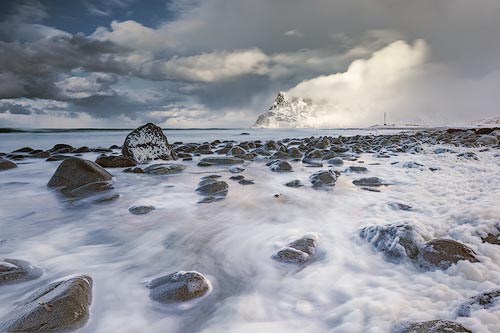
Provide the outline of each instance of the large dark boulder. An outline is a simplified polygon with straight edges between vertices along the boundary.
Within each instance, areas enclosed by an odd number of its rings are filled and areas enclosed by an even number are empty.
[[[271,257],[275,260],[284,263],[303,264],[313,259],[316,253],[316,248],[319,241],[319,236],[314,233],[309,233],[301,238],[290,243],[286,246],[282,248],[276,253]]]
[[[405,325],[405,327],[401,330],[396,331],[399,333],[472,333],[472,331],[464,327],[460,324],[455,322],[444,320],[433,320],[431,321],[421,322]]]
[[[467,260],[473,263],[480,261],[476,258],[476,254],[472,249],[461,243],[450,239],[435,239],[428,242],[421,248],[417,257],[417,263],[422,269],[429,270],[441,269],[445,270],[454,264],[461,260]]]
[[[4,170],[13,169],[11,168],[15,168],[18,166],[15,163],[0,157],[0,171]]]
[[[42,275],[42,271],[40,268],[33,266],[28,262],[23,260],[12,259],[2,258],[0,261],[0,286],[6,284],[15,283],[35,279]]]
[[[153,280],[148,286],[150,290],[150,298],[155,301],[162,303],[167,303],[186,302],[201,297],[211,290],[208,280],[200,273],[195,271],[179,271]]]
[[[48,187],[58,187],[62,189],[65,194],[84,186],[88,186],[94,183],[105,183],[112,180],[112,175],[103,168],[94,162],[74,157],[71,157],[61,162],[61,163],[48,183]]]
[[[157,159],[172,160],[176,160],[176,154],[172,147],[169,143],[161,128],[151,123],[149,123],[136,129],[129,134],[127,136],[123,145],[122,150],[123,156],[128,157],[139,163],[145,163],[149,161]]]
[[[360,237],[370,243],[373,249],[382,253],[386,261],[394,263],[399,263],[407,258],[416,259],[420,248],[424,242],[424,240],[422,236],[416,232],[413,226],[406,224],[391,224],[387,225],[373,225],[362,228],[359,233]]]
[[[82,327],[87,321],[89,317],[89,310],[92,298],[92,288],[93,280],[88,276],[77,276],[58,281],[40,289],[33,294],[4,316],[0,321],[0,332],[67,332],[76,330]]]
[[[102,156],[98,158],[97,158],[95,162],[99,165],[106,168],[117,168],[130,167],[137,166],[137,162],[130,158],[122,156]]]
[[[468,317],[472,311],[480,309],[487,309],[500,304],[500,289],[494,290],[482,293],[470,298],[465,302],[461,304],[456,314],[461,317]]]

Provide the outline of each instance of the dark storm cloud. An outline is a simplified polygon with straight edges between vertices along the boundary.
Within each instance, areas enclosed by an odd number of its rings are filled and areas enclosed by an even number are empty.
[[[432,86],[432,77],[439,76],[439,82],[448,87],[447,94],[442,100],[481,97],[481,108],[494,110],[491,96],[473,92],[492,89],[500,65],[500,44],[495,42],[500,28],[500,2],[493,0],[470,1],[466,0],[372,0],[316,0],[307,2],[296,0],[233,0],[190,0],[142,2],[129,0],[90,1],[3,1],[0,29],[0,99],[20,98],[64,101],[73,112],[111,118],[121,115],[136,119],[151,117],[151,112],[166,110],[166,106],[176,102],[179,113],[188,112],[180,106],[196,105],[222,117],[231,109],[246,109],[252,118],[265,109],[278,90],[292,90],[303,81],[343,72],[352,73],[348,68],[352,62],[366,60],[396,40],[402,40],[411,45],[416,39],[422,39],[427,50],[414,70],[425,72],[414,82],[405,81],[408,97],[418,96],[414,86]],[[453,118],[453,110],[441,105],[443,117]],[[400,59],[395,55],[383,66],[397,64]]]

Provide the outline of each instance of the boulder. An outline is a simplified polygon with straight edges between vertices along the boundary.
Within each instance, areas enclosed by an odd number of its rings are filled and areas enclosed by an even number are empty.
[[[196,192],[200,194],[200,195],[217,196],[226,196],[228,191],[228,185],[226,182],[213,179],[209,178],[205,179],[203,179],[198,185]]]
[[[444,320],[434,320],[430,321],[409,324],[404,326],[401,331],[398,329],[397,333],[472,333],[472,331],[464,327],[460,324],[455,322]]]
[[[338,166],[343,165],[344,162],[342,158],[340,157],[335,157],[330,159],[326,162],[329,164]]]
[[[483,309],[487,309],[500,304],[500,289],[494,290],[482,293],[470,298],[465,302],[459,306],[457,313],[458,317],[469,317],[471,312],[475,310]]]
[[[478,143],[485,146],[492,146],[497,145],[499,144],[499,140],[496,136],[490,135],[481,135],[477,140]]]
[[[27,261],[15,259],[1,258],[0,261],[0,286],[7,284],[20,282],[35,279],[42,275],[42,271],[40,268],[33,266]]]
[[[314,233],[309,233],[301,238],[290,243],[286,246],[282,248],[276,253],[271,257],[275,260],[284,263],[303,264],[313,259],[316,253],[316,248],[319,241],[319,236]]]
[[[0,331],[5,332],[67,332],[76,330],[82,327],[87,321],[89,317],[89,310],[92,298],[92,288],[93,280],[88,276],[77,276],[54,282],[38,290],[1,319]]]
[[[386,225],[373,225],[362,228],[359,233],[360,237],[368,242],[372,247],[375,250],[382,253],[386,261],[394,263],[400,263],[407,258],[416,259],[420,248],[424,242],[423,237],[416,232],[413,226],[406,224],[390,224]]]
[[[172,160],[176,160],[176,155],[171,145],[169,145],[168,141],[161,128],[151,123],[149,123],[136,129],[129,134],[128,134],[122,147],[122,152],[123,156],[128,157],[139,163],[145,163],[149,161],[157,159]]]
[[[286,183],[285,186],[294,188],[303,187],[304,185],[300,180],[296,179],[294,180],[292,180]]]
[[[48,183],[48,187],[60,187],[65,192],[72,191],[80,187],[94,183],[107,182],[112,180],[112,175],[103,168],[94,162],[74,157],[67,158],[59,165],[54,174]]]
[[[330,186],[334,186],[336,182],[337,178],[337,176],[335,172],[331,170],[321,170],[311,175],[309,178],[314,187]]]
[[[204,296],[210,291],[211,287],[209,282],[201,273],[194,271],[180,271],[152,280],[147,287],[151,290],[149,295],[152,300],[162,303],[169,303],[186,302]]]
[[[182,172],[186,167],[185,165],[173,163],[163,163],[159,164],[156,164],[149,166],[144,169],[144,173],[150,174],[161,175],[173,174]]]
[[[227,156],[228,157],[208,157],[202,158],[198,164],[198,166],[203,166],[222,165],[228,165],[243,164],[244,160],[240,158]]]
[[[129,212],[132,214],[137,215],[143,215],[147,214],[156,209],[154,206],[148,205],[140,205],[138,206],[133,206],[129,208]]]
[[[366,167],[360,166],[351,166],[346,169],[346,172],[366,172],[368,171]]]
[[[99,165],[106,168],[115,168],[132,167],[137,166],[137,162],[136,162],[130,158],[122,156],[102,156],[98,158],[97,158],[95,162]]]
[[[461,260],[467,260],[473,263],[480,261],[476,258],[476,254],[472,249],[461,243],[450,239],[435,239],[428,242],[421,248],[417,257],[417,263],[419,267],[425,270],[431,270],[440,269],[445,270],[454,264]]]
[[[392,202],[388,203],[388,206],[393,209],[396,210],[408,211],[412,211],[413,209],[411,206],[397,202]]]
[[[277,160],[275,161],[273,161],[267,164],[269,167],[271,171],[278,172],[292,172],[293,170],[292,166],[287,161]]]
[[[387,185],[389,184],[384,183],[380,178],[376,177],[369,177],[367,178],[363,178],[355,180],[353,182],[354,185],[361,186],[365,187],[366,186],[371,187],[375,187]]]
[[[15,168],[18,166],[15,163],[8,160],[4,159],[0,157],[0,171],[4,170],[13,169],[11,168]]]

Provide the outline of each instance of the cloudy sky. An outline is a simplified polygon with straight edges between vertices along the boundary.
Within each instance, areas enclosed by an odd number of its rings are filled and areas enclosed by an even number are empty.
[[[400,123],[449,124],[469,120],[500,116],[500,0],[240,0],[78,0],[16,1],[2,0],[0,4],[0,127],[131,127],[150,121],[169,127],[244,127],[252,125],[257,116],[268,108],[278,91],[285,91],[288,95],[308,97],[324,105],[324,126],[362,126],[380,122],[383,112],[387,112],[390,120]]]

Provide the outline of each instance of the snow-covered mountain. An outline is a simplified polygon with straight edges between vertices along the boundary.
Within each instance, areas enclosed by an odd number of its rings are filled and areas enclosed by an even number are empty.
[[[314,105],[311,100],[302,98],[294,97],[288,99],[283,92],[279,92],[274,102],[267,112],[260,115],[252,127],[257,128],[298,128],[311,127],[311,120],[315,118],[315,111],[318,105]]]

